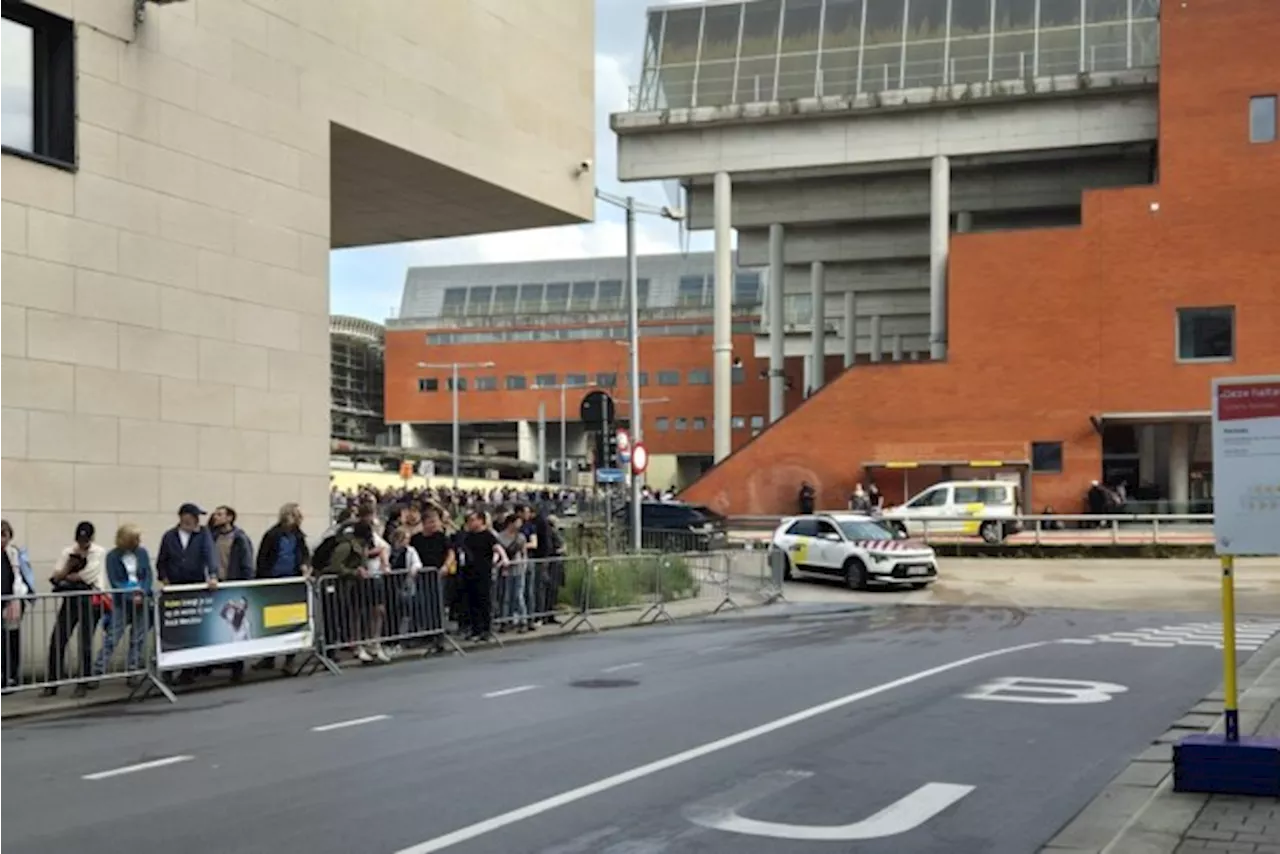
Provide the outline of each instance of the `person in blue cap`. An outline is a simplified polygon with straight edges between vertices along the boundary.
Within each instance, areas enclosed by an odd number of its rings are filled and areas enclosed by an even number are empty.
[[[177,526],[165,532],[160,542],[155,566],[157,579],[161,585],[206,584],[212,589],[217,587],[217,557],[213,538],[209,530],[201,524],[201,517],[207,514],[197,505],[189,502],[182,504],[178,511],[179,521]],[[189,684],[194,680],[195,672],[189,668],[180,672],[177,682],[181,685]]]

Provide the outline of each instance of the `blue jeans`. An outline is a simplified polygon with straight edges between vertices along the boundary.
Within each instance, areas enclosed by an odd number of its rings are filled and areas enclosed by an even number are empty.
[[[148,630],[147,606],[145,600],[135,606],[131,596],[115,596],[113,603],[113,610],[103,617],[103,642],[93,669],[94,675],[103,675],[106,671],[116,647],[123,637],[125,630],[129,627],[130,635],[126,669],[130,671],[140,670],[143,665],[143,650]]]
[[[527,621],[528,613],[527,601],[525,594],[525,580],[528,576],[527,572],[519,575],[510,574],[503,580],[505,584],[505,595],[503,603],[503,616],[511,619],[511,625],[520,625]]]

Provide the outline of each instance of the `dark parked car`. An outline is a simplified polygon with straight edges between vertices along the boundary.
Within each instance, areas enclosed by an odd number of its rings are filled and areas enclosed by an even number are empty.
[[[705,551],[727,547],[728,537],[727,519],[708,507],[680,502],[664,502],[648,501],[641,504],[641,544],[643,549],[670,552]],[[630,543],[631,507],[627,505],[616,511],[616,520]]]

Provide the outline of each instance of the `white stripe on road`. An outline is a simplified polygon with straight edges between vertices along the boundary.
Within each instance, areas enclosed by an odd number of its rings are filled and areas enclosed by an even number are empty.
[[[918,672],[811,707],[772,721],[593,782],[400,850],[395,854],[431,854],[569,804],[757,738],[889,691],[972,664],[993,658],[1044,646],[1047,642],[1034,642],[982,653]]]
[[[83,775],[82,779],[90,781],[97,781],[140,771],[172,765],[193,760],[195,757],[191,755],[178,755],[95,773]]]
[[[539,686],[533,685],[523,685],[491,692],[481,695],[485,698],[495,698],[525,692],[536,689]]]
[[[697,654],[708,654],[723,650],[728,648],[727,644],[708,647],[699,650]]]
[[[610,673],[633,668],[643,666],[643,662],[632,662],[603,668],[602,672],[606,673]]]
[[[391,716],[383,714],[371,716],[328,724],[312,727],[310,731],[319,733],[324,732],[362,725],[388,719]]]

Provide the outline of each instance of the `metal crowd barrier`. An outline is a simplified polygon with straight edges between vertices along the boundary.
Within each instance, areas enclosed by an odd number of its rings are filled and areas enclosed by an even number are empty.
[[[351,651],[360,659],[389,661],[392,655],[386,647],[423,643],[423,653],[442,650],[447,643],[458,653],[463,651],[446,631],[444,576],[439,568],[425,568],[418,570],[395,570],[368,576],[323,575],[314,580],[316,615],[317,656],[326,666],[336,670],[336,656],[342,651]]]
[[[168,695],[154,666],[152,597],[137,590],[86,590],[3,597],[3,693],[39,689],[51,695],[63,687],[74,686],[83,691],[94,689],[103,681],[125,679],[136,694],[141,687],[153,685]]]
[[[539,623],[546,625],[559,625],[561,615],[568,617],[567,608],[562,599],[568,579],[585,564],[585,558],[553,555],[552,557],[527,559],[517,567],[494,572],[493,591],[493,622],[501,632],[534,630]]]

